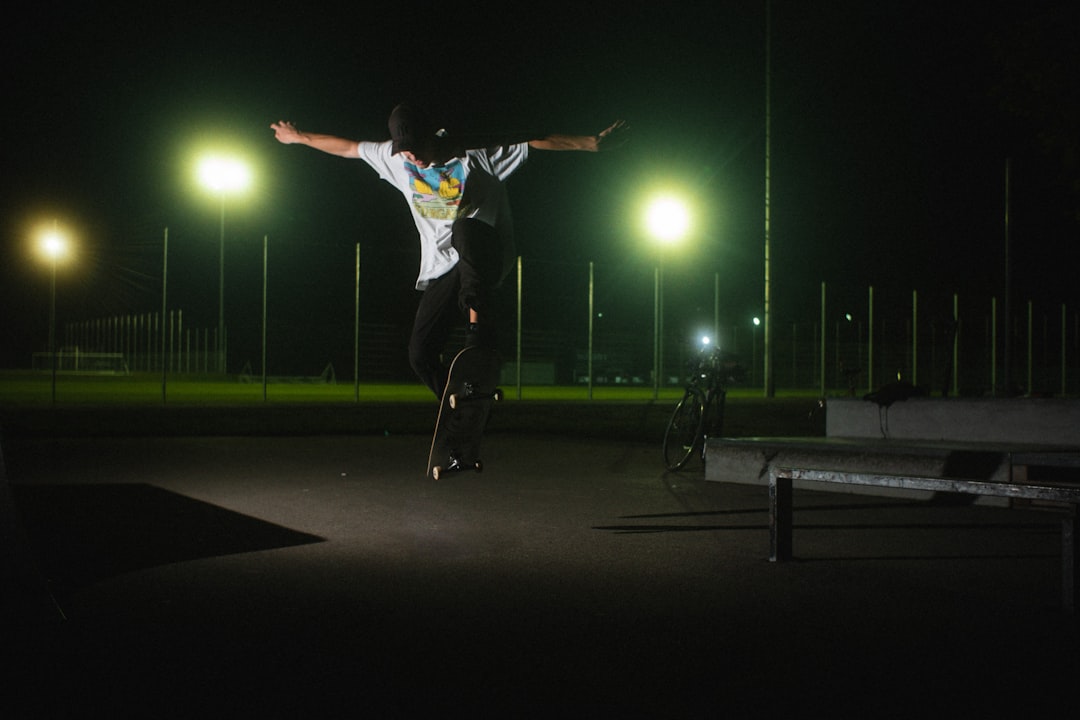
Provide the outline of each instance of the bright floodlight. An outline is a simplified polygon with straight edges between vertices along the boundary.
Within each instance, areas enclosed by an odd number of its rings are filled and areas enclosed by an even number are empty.
[[[40,246],[41,253],[47,258],[54,261],[59,259],[65,255],[67,251],[67,241],[58,231],[50,231],[41,237]]]
[[[198,176],[201,183],[207,188],[220,193],[232,192],[242,190],[249,186],[251,178],[250,171],[246,165],[232,158],[216,157],[208,157],[200,162],[198,169]]]
[[[649,205],[646,215],[646,224],[649,231],[656,238],[664,242],[673,242],[681,238],[689,228],[690,220],[689,213],[685,205],[675,198],[667,197],[657,199]]]

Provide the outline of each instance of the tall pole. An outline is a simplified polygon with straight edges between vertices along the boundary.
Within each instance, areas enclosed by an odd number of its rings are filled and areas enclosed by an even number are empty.
[[[161,313],[164,318],[167,306],[167,277],[168,255],[168,228],[164,228],[163,249],[162,292],[162,304]],[[167,365],[165,362],[165,333],[161,334],[162,380],[162,403],[165,404],[167,399]]]
[[[918,295],[916,290],[912,290],[912,294],[911,349],[912,358],[911,363],[911,385],[918,385]]]
[[[516,365],[517,399],[522,399],[522,341],[523,325],[522,304],[523,260],[520,254],[517,258],[516,307],[517,322],[516,333]]]
[[[657,266],[654,270],[654,315],[653,360],[653,400],[658,399],[659,381],[659,359],[660,353],[659,349],[660,337],[660,270]]]
[[[218,367],[219,372],[224,373],[226,370],[224,336],[224,315],[225,241],[225,195],[222,191],[220,198],[220,223],[219,246],[219,307],[216,343],[217,343]]]
[[[1061,344],[1060,355],[1061,375],[1060,379],[1061,383],[1061,396],[1065,396],[1067,385],[1067,367],[1066,363],[1067,357],[1066,351],[1067,339],[1067,315],[1066,304],[1062,302],[1061,309]]]
[[[1012,392],[1012,314],[1011,277],[1010,218],[1010,188],[1011,160],[1006,158],[1005,171],[1005,200],[1004,223],[1005,255],[1004,323],[1003,328],[1004,347],[1003,362],[1003,372],[1004,394],[1008,397]]]
[[[1033,301],[1029,300],[1027,303],[1027,330],[1026,353],[1026,383],[1028,396],[1033,393]]]
[[[262,326],[261,349],[262,383],[262,391],[264,403],[267,399],[267,308],[268,286],[268,236],[264,234],[263,251],[263,272],[262,305]]]
[[[751,384],[756,386],[757,374],[757,330],[759,318],[755,317],[754,322],[751,329],[752,333],[752,361]]]
[[[218,322],[216,332],[214,353],[217,357],[214,363],[214,371],[222,373],[227,372],[227,336],[224,305],[225,285],[225,230],[226,194],[247,188],[250,180],[248,170],[242,163],[230,158],[208,157],[198,164],[199,179],[205,187],[218,194],[220,207],[219,218],[219,277]]]
[[[714,305],[713,309],[714,313],[713,339],[716,347],[720,348],[720,322],[719,318],[720,310],[720,275],[717,271],[714,275]]]
[[[594,308],[594,264],[590,260],[589,265],[588,308],[589,313],[588,326],[587,359],[588,389],[588,399],[593,400],[593,344],[594,322],[595,313]]]
[[[959,303],[958,294],[954,293],[953,298],[953,316],[952,351],[951,385],[952,395],[959,395]]]
[[[771,172],[771,0],[766,0],[766,54],[765,143],[765,221],[764,232],[765,236],[764,257],[764,338],[763,342],[764,366],[764,396],[770,398],[775,396],[775,387],[773,375],[772,358],[771,271],[770,198]]]
[[[821,286],[820,309],[820,376],[819,380],[821,397],[826,397],[826,282],[822,281]]]
[[[872,391],[875,389],[874,380],[874,361],[873,357],[874,343],[874,299],[873,286],[870,286],[868,293],[868,328],[867,351],[868,355],[867,366],[868,390]]]
[[[51,361],[51,403],[55,405],[56,399],[57,369],[57,356],[55,338],[56,308],[56,280],[57,260],[55,252],[51,259],[50,302],[49,325],[49,350]]]
[[[663,262],[661,261],[658,270],[659,294],[658,333],[658,377],[661,384],[663,383],[664,373],[664,338],[665,334],[664,321],[665,312],[664,303],[664,281]]]
[[[997,396],[999,391],[997,380],[997,338],[998,334],[997,311],[997,297],[991,297],[991,339],[990,346],[991,368],[991,391],[992,395]]]
[[[354,401],[359,402],[359,339],[360,317],[360,277],[361,267],[360,244],[356,243],[356,249],[355,270],[354,325]]]

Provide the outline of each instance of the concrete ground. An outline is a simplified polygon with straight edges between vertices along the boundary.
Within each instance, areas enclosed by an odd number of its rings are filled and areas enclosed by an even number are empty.
[[[601,717],[913,717],[961,712],[970,717],[1049,717],[1075,710],[1079,664],[1075,619],[1060,611],[1060,531],[1054,513],[803,491],[796,497],[796,562],[768,563],[767,496],[761,487],[706,482],[699,465],[680,473],[664,473],[657,442],[494,431],[486,438],[485,470],[435,482],[423,476],[429,439],[423,434],[291,437],[9,438],[2,448],[17,533],[10,539],[3,717],[431,717],[445,712],[490,717],[549,717],[558,712]]]

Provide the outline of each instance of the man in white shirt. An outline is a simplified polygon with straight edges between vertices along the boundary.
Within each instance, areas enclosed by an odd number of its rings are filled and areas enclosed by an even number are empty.
[[[620,120],[594,136],[551,134],[538,137],[447,136],[419,107],[402,104],[394,108],[389,120],[391,141],[360,141],[298,130],[291,122],[280,121],[271,125],[277,140],[284,144],[302,144],[332,155],[362,160],[402,193],[408,204],[420,238],[421,258],[416,288],[422,292],[409,344],[409,361],[422,382],[441,398],[447,377],[439,355],[457,322],[468,322],[467,344],[494,345],[494,329],[490,314],[490,293],[511,269],[515,255],[510,210],[504,183],[526,160],[530,150],[574,150],[595,152],[620,145],[626,125]]]

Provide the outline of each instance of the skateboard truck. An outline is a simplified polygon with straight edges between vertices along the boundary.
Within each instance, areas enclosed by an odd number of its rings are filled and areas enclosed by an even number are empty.
[[[482,471],[483,465],[481,460],[477,459],[471,464],[464,463],[456,452],[451,452],[450,457],[450,461],[446,467],[442,467],[437,465],[432,467],[432,476],[434,480],[439,480],[441,475],[459,472],[463,472],[471,469],[478,473]]]
[[[456,409],[460,403],[470,401],[483,400],[488,399],[496,401],[501,401],[503,397],[503,392],[501,388],[497,388],[493,391],[489,392],[481,392],[474,384],[466,382],[460,392],[450,394],[448,400],[451,409]]]

